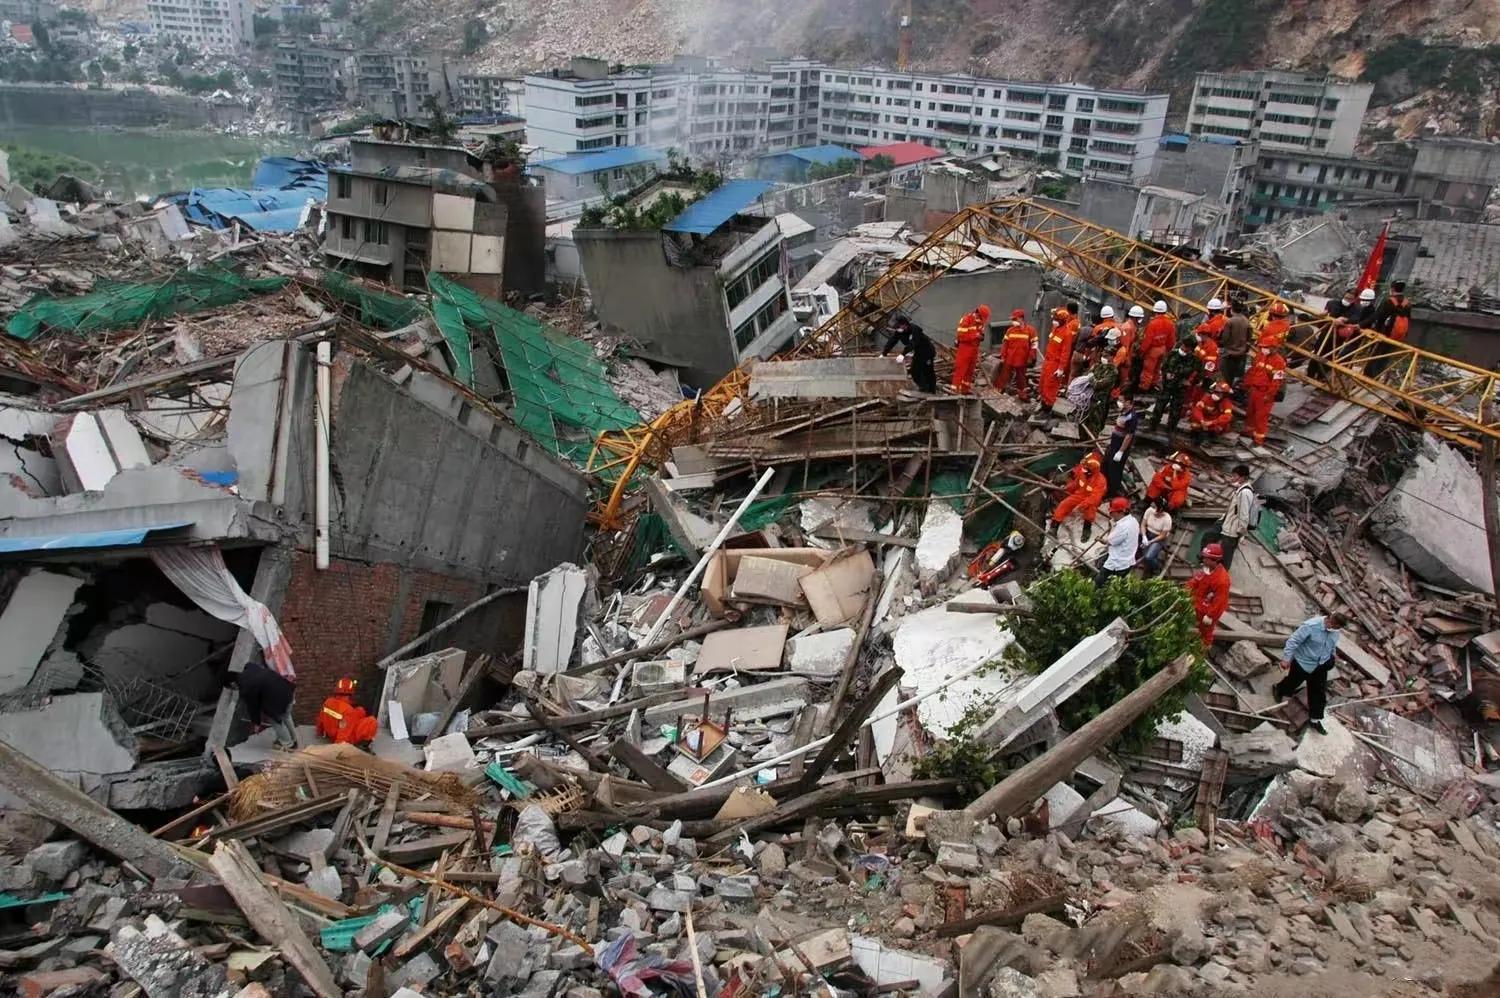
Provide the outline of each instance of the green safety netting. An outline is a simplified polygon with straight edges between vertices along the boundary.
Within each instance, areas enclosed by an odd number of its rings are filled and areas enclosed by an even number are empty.
[[[334,271],[324,272],[322,286],[333,296],[358,308],[360,320],[363,324],[393,330],[408,326],[425,318],[427,311],[421,303],[397,294],[374,291]]]
[[[473,374],[471,351],[475,335],[489,335],[496,341],[514,399],[515,421],[546,448],[581,465],[587,460],[597,434],[640,426],[641,414],[620,400],[608,381],[606,370],[588,343],[548,327],[535,319],[436,275],[428,275],[434,319],[456,357],[460,370]]]
[[[6,330],[9,335],[26,341],[46,329],[58,329],[80,334],[136,326],[145,320],[225,305],[256,295],[277,291],[288,283],[286,277],[248,279],[226,268],[208,267],[159,283],[129,283],[99,282],[89,294],[64,298],[37,295],[8,319]]]

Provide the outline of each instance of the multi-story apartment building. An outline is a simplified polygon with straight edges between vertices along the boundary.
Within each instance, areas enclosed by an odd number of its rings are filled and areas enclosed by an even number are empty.
[[[1398,196],[1405,193],[1411,177],[1409,163],[1371,161],[1352,158],[1261,150],[1253,187],[1246,202],[1244,224],[1247,230],[1290,217],[1304,217],[1321,214],[1338,203]]]
[[[690,97],[681,93],[682,79],[675,74],[654,72],[650,67],[613,70],[604,60],[574,57],[569,68],[525,77],[525,104],[528,143],[539,148],[541,158],[554,158],[621,146],[650,145],[673,146],[681,131],[679,102]],[[653,136],[667,139],[659,144]]]
[[[361,51],[354,55],[355,91],[375,112],[395,117],[401,117],[419,114],[427,97],[435,95],[444,100],[441,62],[423,55],[408,55],[391,52]]]
[[[1047,164],[1072,175],[1099,175],[1119,179],[1139,179],[1149,174],[1166,118],[1168,95],[1091,88],[1077,84],[1018,83],[964,75],[945,75],[875,70],[821,70],[819,142],[861,145],[915,141],[961,156],[1002,153]]]
[[[1234,73],[1200,73],[1196,78],[1187,124],[1188,133],[1197,136],[1222,136],[1256,142],[1262,150],[1308,153],[1317,156],[1352,156],[1373,88],[1370,84],[1344,82],[1328,77],[1262,70]]]
[[[771,82],[769,73],[731,70],[712,70],[696,75],[692,80],[687,110],[686,152],[695,160],[722,160],[761,151],[767,144],[768,111]]]
[[[299,41],[278,43],[274,57],[274,78],[278,103],[295,109],[311,110],[343,105],[347,99],[353,55],[351,48],[317,45]]]
[[[774,60],[767,64],[770,80],[766,146],[769,152],[816,145],[818,135],[820,82],[823,64],[807,59]]]
[[[254,41],[253,8],[248,0],[147,0],[147,10],[154,33],[205,51],[232,53],[251,47]]]
[[[55,20],[59,10],[59,5],[48,0],[0,0],[0,19],[20,23],[30,24],[38,21],[51,22]]]
[[[466,115],[499,115],[516,113],[511,104],[511,92],[515,80],[502,76],[461,69],[453,77],[453,102],[459,113]]]

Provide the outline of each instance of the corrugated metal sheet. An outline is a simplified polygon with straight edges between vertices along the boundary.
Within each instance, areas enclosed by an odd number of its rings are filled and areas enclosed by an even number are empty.
[[[664,231],[702,235],[709,235],[726,223],[730,218],[746,209],[774,187],[773,182],[741,179],[729,181],[691,205],[671,222],[663,227]]]
[[[619,147],[594,153],[585,153],[548,160],[530,164],[530,169],[543,169],[562,174],[575,175],[596,172],[602,170],[635,166],[653,162],[666,162],[667,158],[664,153],[650,147]]]

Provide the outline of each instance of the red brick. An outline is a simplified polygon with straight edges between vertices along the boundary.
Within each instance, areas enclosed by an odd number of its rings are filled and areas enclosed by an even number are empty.
[[[101,971],[92,967],[76,967],[64,970],[31,973],[22,976],[19,981],[20,994],[27,998],[41,998],[65,987],[84,987],[104,982],[108,979]]]

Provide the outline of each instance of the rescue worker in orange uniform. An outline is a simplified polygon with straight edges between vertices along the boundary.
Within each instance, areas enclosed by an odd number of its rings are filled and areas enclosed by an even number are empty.
[[[1107,493],[1108,483],[1102,469],[1102,459],[1098,452],[1089,454],[1070,471],[1066,487],[1066,494],[1057,506],[1049,523],[1049,532],[1054,532],[1075,511],[1079,511],[1084,522],[1082,539],[1087,541],[1091,536],[1099,505]]]
[[[980,346],[983,339],[990,315],[990,307],[981,304],[973,311],[965,315],[959,322],[956,333],[956,346],[953,371],[950,384],[954,391],[960,394],[972,393],[974,379],[980,359]]]
[[[1208,303],[1206,320],[1194,329],[1195,334],[1202,333],[1215,341],[1219,340],[1228,322],[1228,317],[1225,311],[1225,304],[1218,298],[1212,298]]]
[[[1192,479],[1190,456],[1180,451],[1168,455],[1167,461],[1154,475],[1147,488],[1147,498],[1151,501],[1165,496],[1169,511],[1175,511],[1185,505]]]
[[[994,387],[1003,393],[1012,379],[1016,382],[1017,395],[1023,402],[1029,399],[1028,371],[1037,354],[1037,330],[1026,323],[1024,309],[1015,309],[1011,315],[1011,322],[1001,341],[1000,362],[993,383]]]
[[[1412,305],[1405,293],[1405,282],[1397,281],[1391,284],[1388,298],[1377,308],[1372,328],[1383,335],[1399,342],[1404,342],[1409,332]]]
[[[371,742],[377,731],[377,718],[368,714],[363,708],[354,704],[351,699],[357,689],[357,681],[349,678],[342,678],[337,681],[334,695],[326,699],[316,721],[316,729],[319,734],[335,743],[359,745]]]
[[[1100,311],[1100,321],[1093,326],[1088,337],[1084,341],[1085,350],[1075,350],[1071,375],[1076,377],[1087,371],[1092,369],[1100,356],[1112,356],[1113,348],[1107,345],[1118,341],[1120,330],[1113,307],[1106,304]]]
[[[1205,646],[1211,646],[1218,621],[1229,606],[1231,582],[1230,574],[1222,565],[1223,552],[1219,543],[1209,543],[1200,552],[1201,566],[1186,583],[1186,588],[1194,603],[1198,629]]]
[[[1137,388],[1142,391],[1154,391],[1159,383],[1162,362],[1177,340],[1176,323],[1169,314],[1166,302],[1158,299],[1153,306],[1153,317],[1145,326],[1139,352],[1141,359],[1141,368]]]
[[[1187,398],[1190,410],[1200,401],[1208,389],[1218,381],[1220,358],[1219,343],[1207,334],[1200,325],[1197,335],[1197,344],[1194,349],[1194,355],[1198,362],[1199,373],[1190,386]]]
[[[1269,310],[1269,318],[1261,328],[1257,340],[1257,346],[1278,350],[1283,347],[1289,335],[1292,325],[1289,316],[1289,310],[1285,304],[1279,301],[1272,304]]]
[[[1117,347],[1113,356],[1113,362],[1118,372],[1118,379],[1113,395],[1118,399],[1133,386],[1132,376],[1136,371],[1137,347],[1140,337],[1140,324],[1145,318],[1144,309],[1138,305],[1134,305],[1129,308],[1127,320],[1120,325],[1120,335]]]
[[[1052,314],[1052,325],[1045,348],[1040,377],[1039,392],[1044,404],[1050,408],[1056,402],[1067,382],[1075,340],[1079,327],[1076,304],[1070,304],[1066,307],[1058,308]]]
[[[1256,446],[1263,444],[1268,432],[1270,415],[1276,399],[1285,382],[1287,362],[1281,355],[1264,344],[1259,349],[1255,360],[1243,381],[1246,392],[1246,426]]]
[[[1191,408],[1190,419],[1191,427],[1195,440],[1200,440],[1204,434],[1220,435],[1227,431],[1233,419],[1234,411],[1229,386],[1223,382],[1219,382]]]

